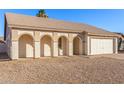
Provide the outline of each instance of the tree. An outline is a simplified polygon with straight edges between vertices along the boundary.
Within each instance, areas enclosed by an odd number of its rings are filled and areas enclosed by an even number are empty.
[[[46,13],[44,9],[40,9],[36,15],[38,17],[48,18],[48,15],[47,17]]]

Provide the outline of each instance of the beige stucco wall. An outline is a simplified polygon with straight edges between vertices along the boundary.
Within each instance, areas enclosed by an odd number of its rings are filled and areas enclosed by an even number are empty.
[[[35,41],[34,44],[34,58],[39,58],[40,56],[40,50],[41,52],[40,47],[40,42],[39,41]]]
[[[68,49],[67,51],[68,47],[68,41],[66,37],[60,37],[58,41],[58,42],[61,46],[58,47],[58,52],[60,56],[68,55]]]
[[[118,52],[118,39],[117,38],[113,38],[114,40],[113,39],[114,44],[113,42],[114,46],[113,44],[114,48],[113,49],[115,50],[113,50],[116,55]]]
[[[11,59],[18,59],[19,57],[19,52],[22,51],[18,48],[21,47],[23,47],[24,44],[25,46],[24,42],[21,45],[21,46],[19,44],[19,38],[24,35],[28,35],[34,40],[27,40],[30,38],[24,39],[26,40],[25,42],[30,41],[32,43],[32,47],[29,46],[26,51],[30,56],[31,57],[38,58],[44,56],[59,56],[59,54],[58,41],[60,37],[65,37],[66,39],[67,40],[63,40],[62,46],[63,44],[64,53],[62,54],[66,54],[68,56],[73,56],[73,49],[74,51],[73,47],[74,39],[77,35],[80,39],[79,43],[79,47],[77,42],[76,40],[76,46],[80,48],[76,50],[78,51],[80,55],[84,54],[86,55],[90,55],[90,41],[91,37],[93,37],[94,36],[90,36],[86,33],[87,34],[72,33],[58,32],[54,32],[40,31],[28,30],[12,29],[11,34],[10,31],[10,27],[7,32],[8,33],[7,37],[8,39],[6,40],[10,43],[7,43],[8,53]],[[113,43],[115,47],[114,48],[115,53],[117,53],[117,38],[114,38]],[[42,40],[44,36],[48,36],[48,37],[47,37],[43,40]],[[95,37],[100,38],[102,37],[95,36]],[[48,38],[49,37],[50,37],[50,39]],[[105,38],[104,36],[103,38]],[[113,38],[112,36],[111,38]],[[24,50],[23,48],[22,50]],[[10,49],[10,53],[9,51]]]
[[[13,41],[11,42],[12,46],[10,48],[10,58],[13,59],[18,59],[19,56],[18,55],[19,51],[18,46],[18,41]]]
[[[23,58],[28,57],[26,58],[31,57],[33,58],[34,56],[34,46],[33,42],[34,44],[33,39],[31,36],[27,35],[24,35],[20,37],[19,40],[19,47],[18,45],[19,49],[19,53],[18,53],[20,58]]]
[[[53,56],[53,50],[52,52],[53,49],[52,44],[52,40],[50,36],[45,36],[41,38],[41,46],[40,44],[41,48],[41,57],[44,56]]]
[[[78,55],[80,54],[80,39],[77,37],[75,37],[73,41],[73,54]]]
[[[22,43],[20,46],[19,38],[23,36],[24,35],[28,35],[34,39],[29,42],[32,42],[33,46],[29,48],[28,46],[30,44],[27,44],[27,46],[28,48],[25,48],[29,50],[26,50],[26,53],[30,55],[30,57],[38,58],[45,55],[46,56],[56,56],[60,55],[58,53],[59,48],[58,50],[58,39],[63,36],[66,37],[66,45],[64,41],[63,43],[64,49],[66,51],[66,55],[69,56],[73,56],[73,40],[75,36],[76,38],[77,34],[75,33],[68,33],[52,32],[40,31],[28,30],[12,29],[11,33],[9,33],[11,37],[10,42],[11,40],[11,45],[7,45],[10,46],[10,53],[11,51],[10,58],[13,59],[18,59],[19,57],[19,53],[23,52],[21,50],[25,50],[26,49],[22,49],[20,50],[20,47],[23,48],[24,43],[30,41],[28,39],[30,38],[26,37],[28,38],[23,40],[25,40],[25,42],[22,41]],[[42,39],[44,36],[48,36],[51,37],[51,41],[47,38],[47,39],[42,41]],[[43,46],[45,46],[44,48],[43,50]],[[50,46],[50,47],[48,46],[49,44]],[[66,47],[64,46],[65,44],[66,46]],[[49,43],[51,42],[51,44]],[[16,52],[15,50],[16,48]],[[48,51],[49,50],[51,51]]]
[[[5,40],[6,44],[6,51],[9,57],[10,55],[11,57],[11,51],[10,53],[11,49],[11,28],[7,26],[9,25],[7,23],[6,26],[6,42]]]
[[[82,48],[83,46],[82,50],[84,55],[89,55],[89,37],[87,33],[84,35],[83,34],[83,39],[82,43],[83,41]]]
[[[54,57],[58,56],[58,36],[57,32],[54,32],[53,35],[53,55]]]

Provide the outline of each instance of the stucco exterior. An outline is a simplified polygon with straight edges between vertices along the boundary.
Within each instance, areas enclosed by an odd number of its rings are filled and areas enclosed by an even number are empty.
[[[109,33],[108,32],[105,32],[106,34],[102,34],[104,33],[104,31],[100,34],[101,33],[96,34],[95,32],[95,35],[90,33],[85,30],[82,29],[82,31],[74,31],[74,29],[66,31],[64,30],[66,29],[60,30],[62,29],[53,29],[54,27],[50,29],[49,27],[49,30],[45,28],[46,29],[40,28],[41,29],[36,29],[36,27],[32,28],[26,28],[22,26],[17,26],[10,24],[12,22],[9,22],[10,20],[6,18],[5,24],[6,22],[5,29],[5,39],[7,47],[7,52],[8,56],[12,59],[27,58],[38,58],[48,56],[52,57],[63,56],[83,55],[91,55],[91,40],[92,38],[96,38],[103,39],[101,38],[108,39],[112,39],[113,43],[112,42],[113,49],[112,47],[113,53],[117,53],[117,36],[112,34],[106,35]],[[69,26],[72,24],[72,29],[75,25],[73,24],[71,22],[71,24],[69,22],[69,25],[67,23],[67,27]],[[13,20],[15,19],[12,16]],[[17,24],[16,21],[15,23]],[[94,27],[93,30],[94,32]]]
[[[7,52],[10,56],[11,59],[26,58],[38,58],[46,56],[56,57],[57,56],[65,56],[82,55],[89,55],[91,54],[90,49],[91,46],[90,43],[91,38],[112,38],[113,40],[114,47],[113,50],[114,52],[112,53],[117,53],[117,38],[115,37],[104,37],[94,36],[90,36],[86,34],[81,36],[80,34],[76,33],[54,32],[52,32],[36,31],[17,29],[10,29],[12,30],[11,39],[11,44],[10,48],[11,54],[8,50]],[[61,37],[61,41],[60,43],[60,39]],[[60,46],[61,44],[61,48],[59,48]],[[60,45],[58,44],[61,43]],[[8,44],[7,46],[9,46]]]
[[[52,32],[36,31],[30,31],[22,30],[24,31],[20,30],[22,31],[16,29],[12,29],[12,34],[11,36],[12,38],[10,51],[11,51],[10,57],[13,59],[16,59],[26,57],[30,57],[37,58],[45,56],[73,56],[73,40],[74,38],[78,38],[79,39],[78,44],[76,41],[75,43],[80,45],[75,45],[80,49],[77,49],[77,47],[76,48],[78,53],[76,54],[82,54],[82,52],[80,51],[78,51],[82,49],[82,41],[78,35],[79,34],[73,33],[64,33],[54,32],[50,33]],[[59,41],[60,37],[62,41],[61,44],[62,47],[60,49],[58,43],[60,43]],[[15,50],[16,48],[16,52]],[[9,55],[9,52],[8,53]]]

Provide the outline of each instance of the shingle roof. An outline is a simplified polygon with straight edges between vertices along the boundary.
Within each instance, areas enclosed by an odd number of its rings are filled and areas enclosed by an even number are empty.
[[[19,14],[10,13],[6,13],[5,15],[8,25],[11,27],[25,28],[34,29],[45,30],[43,31],[47,30],[52,31],[57,31],[72,32],[82,32],[84,31],[90,33],[88,34],[98,35],[113,36],[117,36],[117,34],[104,30],[100,28],[95,27],[87,24],[82,23],[66,22],[68,21],[57,20],[48,18],[44,18],[32,16],[23,15]]]

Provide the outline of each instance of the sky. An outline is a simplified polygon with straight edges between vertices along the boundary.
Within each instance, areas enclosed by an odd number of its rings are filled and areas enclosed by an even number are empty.
[[[45,9],[46,13],[49,17],[50,18],[61,20],[69,21],[74,22],[84,23],[95,26],[101,28],[105,29],[112,32],[119,32],[124,33],[124,8],[123,10],[119,10],[115,9],[117,10],[111,9],[113,10],[97,9]],[[34,16],[38,13],[38,9],[0,9],[0,36],[3,36],[4,34],[4,14],[8,12],[22,14]]]

